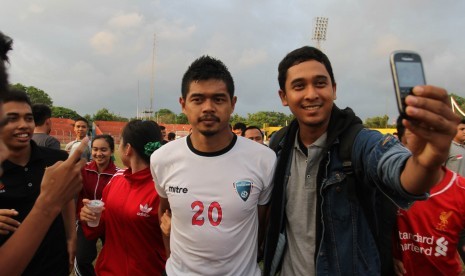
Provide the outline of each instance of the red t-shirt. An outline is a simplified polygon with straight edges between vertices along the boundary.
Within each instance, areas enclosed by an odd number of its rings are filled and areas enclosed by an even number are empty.
[[[444,177],[441,182],[432,188],[430,198],[424,201],[417,201],[408,211],[402,210],[398,211],[397,216],[398,230],[395,237],[400,244],[396,250],[397,256],[403,263],[408,275],[458,275],[462,270],[461,262],[457,250],[457,245],[459,237],[459,232],[464,228],[465,222],[465,178],[447,169],[446,168]]]

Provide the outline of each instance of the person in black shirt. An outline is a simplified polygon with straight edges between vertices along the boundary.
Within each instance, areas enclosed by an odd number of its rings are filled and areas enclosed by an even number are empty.
[[[5,243],[0,246],[0,270],[2,275],[17,275],[21,274],[35,253],[50,226],[57,216],[61,211],[63,205],[67,203],[75,196],[82,186],[81,169],[85,164],[85,160],[79,160],[80,155],[84,152],[88,141],[84,141],[78,150],[64,162],[58,162],[46,169],[42,179],[40,193],[31,210],[20,226],[14,223],[14,219],[4,215],[4,213],[0,214],[0,234],[4,234],[8,232],[15,232]],[[6,122],[2,110],[3,106],[2,102],[8,90],[8,76],[4,65],[8,62],[7,52],[11,50],[12,40],[0,32],[0,164],[8,157],[9,151],[3,141],[3,127]],[[11,216],[17,215],[17,211],[7,210],[10,217]],[[0,176],[3,174],[0,166]],[[0,189],[5,187],[0,183]]]

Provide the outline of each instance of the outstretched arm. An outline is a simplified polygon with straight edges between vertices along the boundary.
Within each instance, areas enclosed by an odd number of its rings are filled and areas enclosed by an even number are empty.
[[[411,119],[402,122],[409,132],[406,136],[408,147],[412,151],[412,156],[408,159],[404,169],[401,175],[401,181],[402,185],[406,191],[412,194],[421,194],[429,191],[431,187],[441,179],[442,175],[441,166],[447,160],[450,145],[452,140],[456,133],[456,127],[459,121],[458,116],[453,113],[446,90],[432,86],[418,86],[413,89],[413,95],[409,95],[406,99],[407,108],[406,113]]]
[[[76,196],[82,187],[81,169],[85,164],[85,160],[77,161],[82,153],[88,141],[86,141],[78,150],[65,161],[60,161],[45,170],[41,186],[41,192],[30,212],[15,232],[0,249],[0,271],[5,275],[20,275],[33,257],[43,238],[47,232],[51,224],[60,213],[63,206]]]

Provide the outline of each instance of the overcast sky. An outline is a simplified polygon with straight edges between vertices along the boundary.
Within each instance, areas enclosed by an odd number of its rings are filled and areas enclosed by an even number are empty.
[[[182,112],[178,102],[182,76],[190,63],[201,55],[207,54],[220,59],[228,66],[235,80],[238,99],[235,112],[242,116],[259,111],[277,111],[289,114],[288,108],[282,107],[278,96],[277,65],[288,52],[304,45],[316,45],[311,39],[314,17],[321,16],[329,18],[327,40],[321,45],[332,63],[337,84],[337,105],[341,107],[351,106],[362,119],[389,114],[391,123],[396,118],[397,112],[388,60],[392,50],[403,49],[416,51],[422,55],[428,83],[447,88],[451,92],[464,96],[465,62],[465,1],[410,0],[404,1],[342,0],[311,1],[285,0],[200,0],[194,1],[160,0],[107,0],[89,1],[37,0],[3,0],[0,6],[0,30],[14,39],[14,49],[11,53],[10,81],[42,89],[52,97],[55,105],[73,109],[82,115],[91,114],[104,107],[116,114],[127,117],[136,117],[136,111],[150,108],[153,50],[155,33],[154,109],[167,108],[176,113]]]

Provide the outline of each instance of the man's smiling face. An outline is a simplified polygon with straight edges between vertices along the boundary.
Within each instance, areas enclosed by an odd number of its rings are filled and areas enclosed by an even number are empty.
[[[3,104],[3,114],[6,118],[7,122],[3,129],[3,136],[4,142],[8,148],[12,151],[19,150],[29,146],[35,126],[31,107],[28,103],[24,102],[19,102],[11,101]]]

